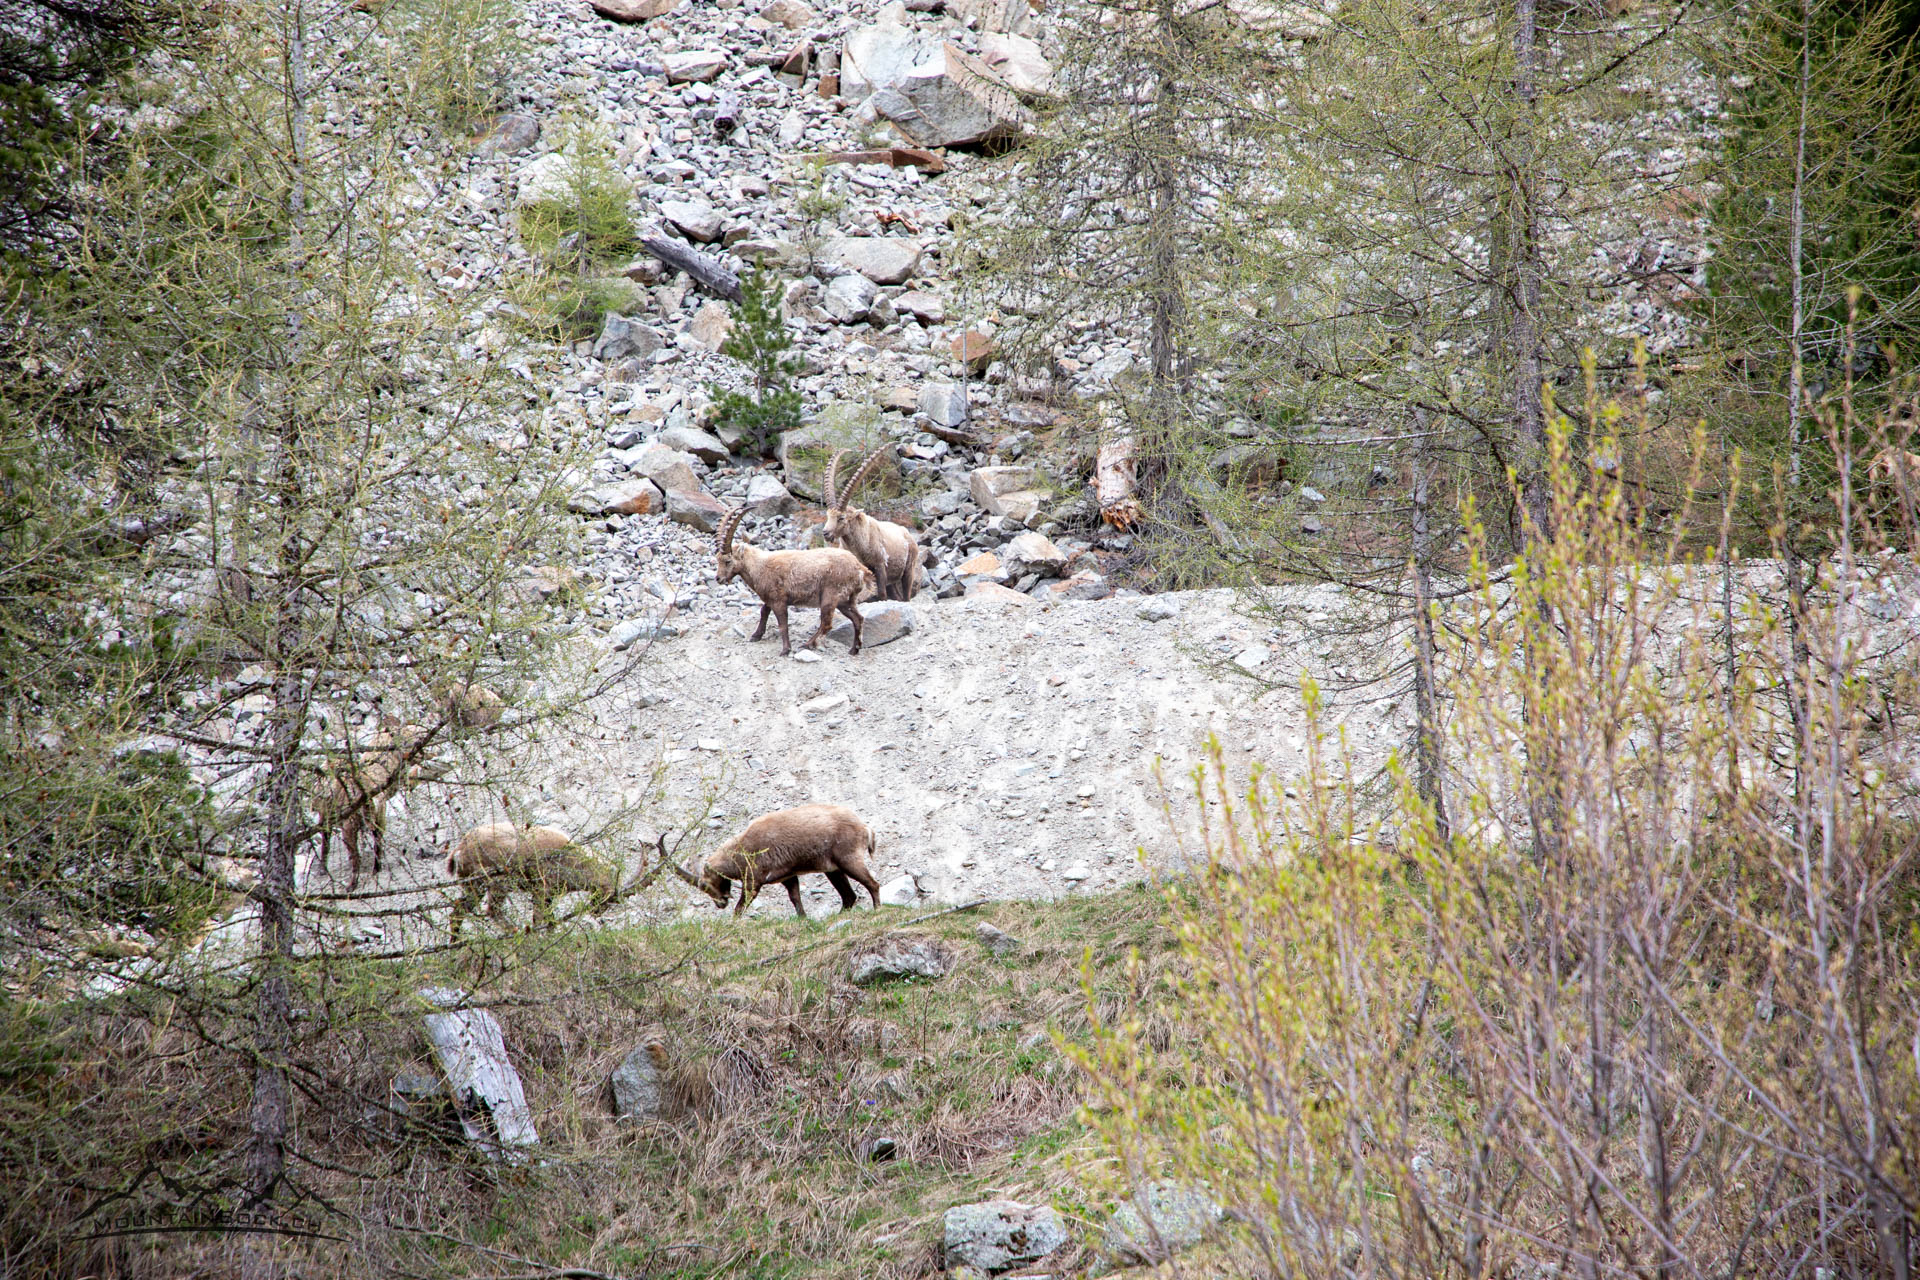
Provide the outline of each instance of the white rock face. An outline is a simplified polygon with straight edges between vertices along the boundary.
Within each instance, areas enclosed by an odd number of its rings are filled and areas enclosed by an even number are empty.
[[[1015,92],[1024,95],[1045,95],[1051,92],[1053,68],[1043,54],[1037,42],[1025,36],[1003,33],[990,33],[980,37],[980,60]]]

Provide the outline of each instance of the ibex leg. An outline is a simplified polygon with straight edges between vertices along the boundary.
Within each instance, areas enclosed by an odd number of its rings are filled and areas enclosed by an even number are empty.
[[[806,918],[798,877],[797,875],[789,877],[782,882],[798,916],[802,918]]]

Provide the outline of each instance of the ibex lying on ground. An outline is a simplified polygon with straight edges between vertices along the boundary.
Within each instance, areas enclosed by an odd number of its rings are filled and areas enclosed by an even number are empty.
[[[589,910],[599,910],[619,895],[619,871],[574,843],[569,834],[551,826],[519,827],[508,822],[476,826],[447,846],[447,871],[460,882],[461,895],[451,911],[450,938],[457,943],[462,919],[474,910],[484,890],[486,914],[498,920],[506,895],[516,888],[525,888],[532,896],[536,927],[553,928],[553,900],[562,893],[579,889],[591,892],[596,899]]]
[[[876,577],[881,599],[910,600],[918,588],[921,548],[913,532],[901,525],[873,517],[847,504],[886,454],[885,447],[867,455],[842,491],[835,493],[839,464],[848,451],[838,451],[830,461],[825,481],[827,516],[824,531],[828,543],[853,553]]]
[[[835,609],[847,617],[853,628],[852,654],[860,652],[863,621],[855,603],[876,589],[874,576],[849,552],[833,548],[766,552],[745,542],[735,543],[734,536],[745,509],[736,509],[727,516],[718,533],[717,582],[723,586],[738,575],[763,603],[758,624],[751,638],[757,642],[763,637],[770,614],[778,619],[783,656],[790,653],[788,610],[793,605],[819,608],[819,627],[806,646],[813,649],[829,628]]]
[[[330,767],[318,806],[319,870],[326,871],[330,837],[336,829],[347,854],[349,869],[348,891],[356,890],[360,870],[360,842],[363,834],[372,837],[372,873],[377,875],[383,852],[387,799],[422,775],[416,756],[432,735],[429,729],[386,721],[373,744]]]
[[[678,876],[705,893],[719,910],[728,906],[734,880],[740,882],[741,892],[734,914],[740,917],[764,884],[783,883],[798,915],[806,917],[797,878],[804,873],[824,873],[842,898],[842,911],[851,909],[858,899],[849,882],[859,882],[878,907],[878,885],[865,862],[875,845],[871,831],[852,810],[840,805],[815,804],[779,811],[756,818],[745,830],[705,857],[699,877],[669,863]]]

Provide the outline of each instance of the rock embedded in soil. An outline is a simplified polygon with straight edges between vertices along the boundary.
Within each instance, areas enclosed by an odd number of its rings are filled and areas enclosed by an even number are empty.
[[[897,934],[861,948],[850,954],[848,964],[850,981],[859,986],[895,979],[917,977],[935,980],[945,976],[955,968],[957,958],[951,947],[937,938],[910,934]]]
[[[569,499],[568,508],[580,514],[597,517],[615,514],[640,515],[657,513],[664,509],[664,496],[661,490],[649,480],[641,478],[595,486]]]
[[[635,1046],[608,1078],[614,1114],[625,1118],[646,1119],[657,1117],[662,1110],[664,1094],[663,1085],[653,1051],[653,1043]]]
[[[1117,1266],[1152,1265],[1202,1242],[1224,1221],[1225,1209],[1202,1189],[1170,1181],[1157,1181],[1138,1191],[1131,1201],[1122,1203],[1115,1211],[1102,1240],[1101,1251]]]
[[[904,874],[890,880],[881,886],[879,892],[880,905],[893,906],[910,906],[920,898],[917,883],[911,875]]]
[[[912,606],[903,602],[871,602],[859,607],[863,620],[861,640],[863,652],[868,648],[883,645],[909,634],[914,630],[915,620]],[[853,629],[850,621],[843,618],[828,633],[828,639],[836,641],[850,648],[853,640]]]
[[[1000,929],[991,923],[982,921],[975,926],[975,937],[989,953],[997,957],[1004,957],[1018,951],[1021,945],[1018,939]]]
[[[1036,532],[1027,532],[1015,537],[1003,550],[1008,571],[1018,578],[1032,572],[1044,578],[1057,577],[1065,570],[1068,560],[1067,554],[1044,536]]]
[[[594,358],[609,363],[631,357],[646,358],[665,347],[665,339],[657,330],[621,314],[610,312],[603,318],[601,332],[593,347]]]
[[[1070,1237],[1058,1213],[1049,1206],[1030,1206],[1006,1199],[949,1208],[944,1219],[944,1249],[949,1267],[956,1263],[992,1273],[1045,1258],[1068,1243]]]
[[[702,490],[670,490],[666,496],[666,509],[670,520],[710,533],[716,532],[728,513],[728,509],[716,499]]]

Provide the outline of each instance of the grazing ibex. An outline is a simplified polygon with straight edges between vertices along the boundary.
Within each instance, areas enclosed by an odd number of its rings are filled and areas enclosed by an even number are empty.
[[[619,871],[576,844],[568,833],[550,826],[519,827],[509,822],[476,826],[447,846],[447,871],[460,882],[461,895],[451,911],[450,938],[457,943],[462,919],[474,910],[484,891],[486,913],[497,920],[507,894],[517,887],[526,889],[533,898],[533,924],[544,929],[554,927],[553,900],[562,893],[579,889],[591,892],[596,900],[590,910],[599,910],[614,900],[619,891]]]
[[[918,588],[922,550],[913,532],[899,524],[875,518],[847,504],[886,454],[885,446],[871,453],[857,468],[843,491],[835,491],[840,462],[848,451],[837,451],[830,462],[825,481],[827,516],[823,533],[830,544],[850,551],[876,576],[881,599],[910,600]]]
[[[734,914],[740,917],[764,884],[783,883],[798,915],[806,917],[798,881],[800,874],[823,873],[841,896],[843,912],[858,902],[850,882],[860,883],[878,907],[878,885],[865,860],[875,846],[872,832],[851,809],[839,805],[813,804],[763,815],[706,857],[698,877],[670,863],[671,869],[712,899],[717,910],[728,906],[734,880],[740,882],[741,892]]]
[[[718,530],[717,582],[723,586],[738,575],[762,602],[759,622],[751,638],[756,642],[763,637],[770,614],[778,620],[783,656],[790,653],[788,612],[789,606],[818,607],[820,615],[819,627],[806,645],[813,649],[829,628],[835,609],[847,617],[853,628],[852,654],[860,653],[863,621],[855,603],[875,589],[875,578],[851,553],[834,548],[766,552],[746,542],[735,543],[735,532],[745,513],[743,508],[730,512]]]
[[[383,849],[387,801],[394,794],[423,775],[416,756],[431,736],[431,730],[388,720],[367,750],[356,753],[328,768],[324,792],[318,803],[319,870],[325,872],[330,852],[330,837],[336,830],[347,853],[349,869],[348,892],[356,890],[360,872],[360,842],[363,834],[372,837],[372,874],[378,874]]]

